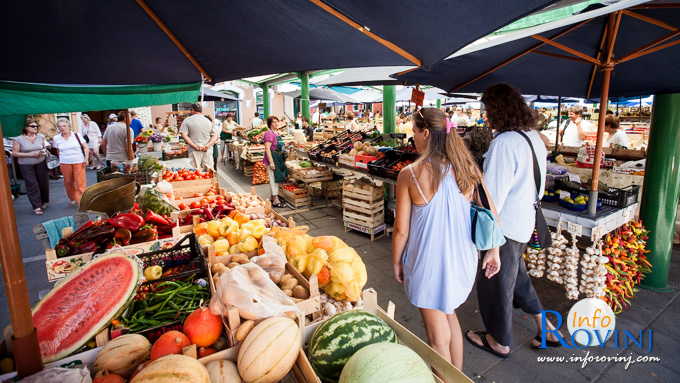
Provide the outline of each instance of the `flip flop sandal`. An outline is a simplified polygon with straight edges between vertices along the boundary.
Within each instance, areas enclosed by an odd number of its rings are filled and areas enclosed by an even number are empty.
[[[500,353],[494,350],[490,345],[487,340],[486,335],[489,333],[485,331],[467,331],[465,335],[466,340],[474,346],[478,348],[493,354],[501,358],[508,358],[510,353]],[[473,341],[468,335],[470,332],[474,333],[479,337],[482,342],[482,346]]]
[[[34,210],[34,214],[40,216],[38,215],[43,215],[43,211],[39,208],[38,208]]]
[[[546,339],[546,345],[549,347],[554,347],[552,348],[560,347],[563,345],[558,341],[550,341]],[[533,339],[539,342],[539,344],[542,344],[542,338],[538,333]],[[537,347],[534,347],[532,343],[532,348],[538,348],[541,346]]]
[[[273,208],[274,207],[283,208],[287,207],[287,204],[284,202],[281,201],[277,204],[272,203]]]

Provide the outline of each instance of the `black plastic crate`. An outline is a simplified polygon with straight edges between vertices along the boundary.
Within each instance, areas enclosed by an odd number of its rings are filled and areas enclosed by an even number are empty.
[[[152,179],[152,174],[154,173],[154,169],[152,168],[141,170],[134,171],[129,173],[112,172],[110,167],[105,167],[97,172],[97,182],[101,182],[106,180],[118,178],[134,178],[136,182],[138,182],[143,185],[151,183]]]
[[[325,148],[319,152],[317,159],[320,161],[328,163],[334,165],[336,163],[337,155],[339,152],[336,146],[337,145],[330,145]],[[334,155],[330,157],[324,156],[323,153],[329,153],[334,150],[338,152]]]
[[[188,234],[171,248],[137,255],[143,263],[145,268],[152,266],[161,266],[164,272],[171,268],[177,267],[179,269],[177,273],[152,281],[145,282],[138,288],[136,299],[142,294],[153,291],[155,286],[161,282],[181,279],[185,279],[193,275],[202,276],[207,276],[207,268],[205,255],[196,235],[193,233]]]
[[[624,208],[636,203],[637,204],[640,187],[639,185],[630,185],[623,188],[610,188],[608,193],[599,193],[598,198],[605,205],[620,208]]]
[[[386,162],[386,158],[381,158],[381,159],[371,162],[367,164],[369,174],[382,177],[385,177],[385,171],[384,167]]]
[[[400,161],[414,161],[418,159],[418,155],[413,153],[408,152],[396,151],[387,151],[385,159],[386,159],[385,163],[383,167],[385,176],[386,178],[397,179],[399,174],[400,170],[395,170],[391,168]]]

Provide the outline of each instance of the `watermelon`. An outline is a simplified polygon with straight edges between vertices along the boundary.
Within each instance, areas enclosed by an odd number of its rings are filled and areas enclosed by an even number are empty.
[[[378,343],[366,346],[354,354],[345,365],[340,376],[339,383],[397,383],[401,382],[416,383],[434,383],[435,379],[430,369],[420,356],[408,347],[399,344],[389,343]]]
[[[84,265],[55,286],[35,307],[32,312],[33,320],[37,333],[43,363],[59,360],[78,349],[105,327],[124,310],[134,296],[139,278],[139,269],[136,261],[122,253],[115,252],[98,258]]]
[[[353,354],[366,345],[383,342],[397,343],[397,335],[386,323],[376,316],[361,310],[353,310],[337,314],[322,323],[314,332],[310,338],[308,348],[310,363],[321,380],[325,383],[337,382],[344,366]]]

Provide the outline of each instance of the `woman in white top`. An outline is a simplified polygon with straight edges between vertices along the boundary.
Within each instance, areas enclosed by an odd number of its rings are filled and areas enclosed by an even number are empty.
[[[347,125],[347,130],[348,128],[351,132],[355,132],[359,130],[359,129],[358,125],[356,121],[354,121],[354,114],[350,111],[348,111],[346,115]]]
[[[605,130],[609,135],[609,136],[604,146],[609,147],[619,146],[625,148],[630,148],[629,140],[627,134],[623,130],[619,129],[619,122],[618,118],[612,115],[608,115],[605,120]]]
[[[220,134],[220,138],[222,142],[221,158],[223,162],[224,161],[229,158],[229,151],[228,144],[233,142],[233,136],[236,132],[236,130],[246,130],[246,128],[236,123],[233,119],[233,114],[227,114],[226,120],[222,124],[222,129]]]
[[[65,188],[72,206],[79,202],[81,197],[86,188],[86,174],[85,169],[87,165],[89,156],[89,149],[85,141],[79,133],[71,131],[71,124],[69,120],[61,118],[57,122],[57,127],[61,133],[53,136],[53,147],[57,149],[60,162],[60,169],[63,176]]]
[[[101,131],[97,123],[92,121],[87,114],[82,114],[81,117],[82,122],[81,131],[83,137],[87,137],[86,141],[91,154],[90,161],[88,169],[94,169],[98,170],[102,168],[102,162],[99,153],[100,142],[102,135]]]

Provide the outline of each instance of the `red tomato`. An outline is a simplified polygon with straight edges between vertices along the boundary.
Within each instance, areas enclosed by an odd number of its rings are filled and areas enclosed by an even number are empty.
[[[205,173],[202,171],[197,169],[195,172],[196,175],[203,176]]]
[[[203,193],[202,193],[196,192],[198,193],[195,193],[194,197],[203,197]]]
[[[207,192],[205,195],[208,196],[214,196],[216,193],[212,191]]]
[[[175,181],[184,181],[184,178],[180,176],[179,176],[175,178]]]
[[[201,203],[198,201],[194,201],[190,204],[190,208],[193,209],[195,209],[199,207],[201,207]]]
[[[211,201],[207,198],[203,198],[200,200],[201,204],[206,204],[210,202]]]
[[[185,203],[180,203],[178,206],[179,209],[182,210],[187,210],[188,207],[187,206]]]
[[[207,174],[203,176],[203,179],[209,179],[212,177],[208,174]]]

